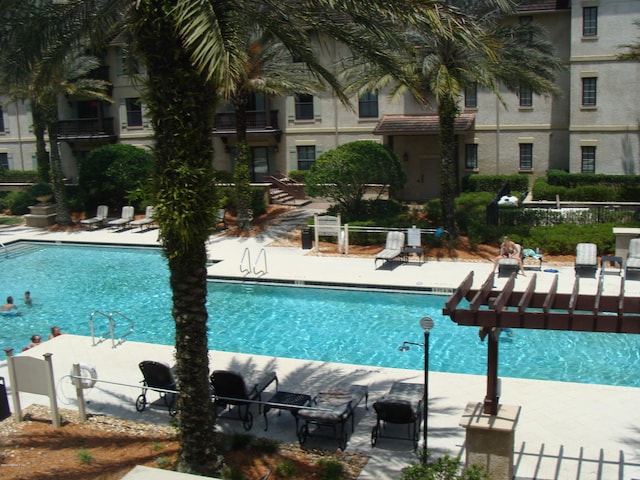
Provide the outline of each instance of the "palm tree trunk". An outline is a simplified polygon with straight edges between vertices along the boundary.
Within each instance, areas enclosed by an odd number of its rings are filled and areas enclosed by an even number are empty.
[[[57,139],[58,135],[58,114],[55,98],[51,100],[44,109],[49,140],[50,154],[51,177],[54,195],[56,202],[56,222],[60,225],[66,226],[73,224],[67,203],[65,180],[63,175],[61,158]]]
[[[208,475],[215,474],[219,467],[214,446],[214,421],[209,382],[209,362],[207,340],[207,321],[206,244],[217,206],[213,180],[212,153],[212,137],[216,89],[195,71],[175,32],[169,13],[174,3],[170,0],[150,0],[140,3],[132,23],[133,31],[147,68],[147,103],[154,132],[156,163],[154,177],[157,199],[157,218],[165,254],[168,259],[173,300],[172,314],[176,324],[176,366],[179,389],[178,401],[180,450],[178,467],[179,471]]]
[[[38,102],[32,99],[31,101],[33,122],[34,135],[36,139],[37,178],[39,183],[49,183],[50,181],[49,155],[46,149],[45,135],[46,127],[46,122],[42,111],[38,104]]]
[[[444,228],[450,233],[453,238],[457,237],[457,230],[455,222],[455,198],[457,194],[457,174],[455,153],[456,149],[455,129],[454,128],[456,116],[458,112],[456,101],[453,97],[448,96],[441,99],[439,105],[439,118],[442,150],[441,155],[440,181],[441,185],[441,194],[440,194]]]
[[[237,225],[239,230],[244,231],[252,230],[252,216],[250,211],[251,201],[251,188],[250,184],[251,178],[249,164],[249,148],[247,140],[247,126],[246,113],[248,100],[247,96],[240,93],[234,96],[233,101],[235,114],[236,134],[236,144],[235,161],[234,178],[237,201]]]

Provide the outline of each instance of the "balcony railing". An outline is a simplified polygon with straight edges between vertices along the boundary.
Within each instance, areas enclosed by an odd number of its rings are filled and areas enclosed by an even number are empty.
[[[114,120],[112,116],[107,118],[100,118],[65,120],[58,122],[58,138],[62,140],[91,139],[102,139],[115,136],[114,129]]]
[[[248,132],[272,132],[281,130],[278,123],[278,110],[272,110],[268,111],[250,111],[246,112],[247,124],[247,128]],[[216,133],[236,133],[235,117],[235,113],[231,112],[219,113],[215,115],[215,129]]]

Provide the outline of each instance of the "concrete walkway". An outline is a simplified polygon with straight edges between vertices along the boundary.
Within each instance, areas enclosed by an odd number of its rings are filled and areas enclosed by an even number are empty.
[[[634,388],[503,378],[501,403],[522,406],[516,433],[516,479],[640,479],[640,389]],[[304,217],[314,210],[305,210],[305,214],[298,213],[285,228],[271,229],[254,238],[213,236],[209,243],[209,257],[216,261],[209,268],[209,276],[231,280],[288,282],[301,285],[321,283],[429,289],[436,293],[449,293],[471,270],[478,285],[490,274],[491,262],[473,263],[429,260],[425,263],[389,264],[376,269],[372,258],[331,257],[315,255],[298,247],[272,247],[271,243],[292,228],[304,223]],[[211,351],[211,369],[230,368],[249,374],[257,370],[272,369],[278,373],[280,389],[314,394],[340,380],[369,385],[369,411],[361,404],[356,413],[355,431],[349,440],[347,451],[356,451],[371,456],[360,480],[398,479],[402,468],[415,460],[410,441],[380,439],[375,449],[370,446],[370,434],[376,418],[370,404],[387,391],[392,381],[399,380],[419,383],[423,382],[423,371],[381,368],[245,355]],[[129,342],[112,349],[109,342],[92,347],[90,337],[64,335],[21,354],[36,357],[52,352],[60,407],[76,408],[68,375],[73,363],[83,362],[96,367],[100,381],[87,394],[89,411],[146,421],[167,423],[170,417],[160,405],[140,413],[135,411],[134,402],[140,391],[141,376],[137,366],[141,360],[152,359],[173,363],[173,349],[166,346]],[[465,431],[459,425],[464,407],[470,402],[481,402],[485,393],[485,377],[431,372],[429,378],[428,448],[435,454],[465,455]],[[0,229],[0,241],[6,244],[19,239],[58,242],[89,242],[122,245],[157,245],[158,230],[52,232],[24,227]],[[289,442],[296,442],[293,418],[288,414],[269,413],[269,431],[264,431],[264,420],[254,411],[253,434]],[[267,261],[267,273],[247,274],[240,271],[240,260],[247,249],[255,260],[263,248]],[[557,267],[560,291],[570,291],[574,280],[573,266]],[[307,445],[333,449],[337,445],[331,438],[311,437]],[[605,292],[617,292],[620,277],[608,273],[605,277]],[[48,404],[46,399],[29,394],[21,394],[23,406],[32,403]],[[538,274],[538,289],[544,290],[555,274],[542,272]],[[221,421],[219,427],[225,431],[243,431],[240,422]],[[627,283],[627,295],[640,296],[640,281]],[[586,279],[580,290],[595,289],[595,280]],[[0,376],[8,377],[5,361],[0,363]],[[518,278],[516,288],[524,289],[526,278]]]

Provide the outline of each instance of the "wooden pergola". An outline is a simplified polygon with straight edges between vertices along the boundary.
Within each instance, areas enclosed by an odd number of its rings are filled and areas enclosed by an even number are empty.
[[[472,288],[474,275],[473,270],[461,283],[447,301],[442,312],[460,326],[478,326],[481,340],[488,338],[487,392],[484,401],[484,413],[496,416],[498,407],[498,337],[502,328],[516,329],[520,328],[533,329],[640,334],[640,297],[625,298],[624,276],[620,278],[620,289],[618,295],[604,295],[604,278],[601,272],[595,294],[580,294],[580,277],[576,276],[571,294],[557,292],[558,282],[558,275],[555,276],[547,292],[536,292],[536,274],[533,275],[524,291],[514,291],[516,274],[511,275],[501,291],[494,289],[494,275],[491,273],[479,289]],[[469,304],[459,305],[463,299],[468,300]]]

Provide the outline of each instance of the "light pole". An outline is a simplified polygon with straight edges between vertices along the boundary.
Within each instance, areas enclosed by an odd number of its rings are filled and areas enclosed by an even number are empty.
[[[429,396],[428,392],[429,352],[429,334],[434,325],[434,321],[429,317],[423,317],[420,321],[420,325],[424,332],[424,343],[420,343],[404,341],[402,346],[399,347],[399,350],[404,351],[409,350],[409,345],[414,345],[424,347],[424,387],[423,410],[424,425],[423,432],[423,449],[422,462],[426,465],[427,455],[428,421],[428,402]]]

